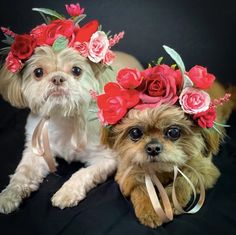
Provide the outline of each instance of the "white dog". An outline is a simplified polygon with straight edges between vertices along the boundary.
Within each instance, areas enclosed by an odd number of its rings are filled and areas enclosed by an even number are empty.
[[[57,53],[49,46],[36,47],[34,54],[26,61],[23,69],[17,73],[11,73],[4,65],[0,73],[0,92],[5,100],[9,102],[14,106],[21,108],[28,107],[31,111],[26,124],[26,141],[25,148],[22,159],[16,169],[15,173],[11,176],[9,185],[0,193],[0,212],[6,214],[11,212],[18,208],[23,199],[29,196],[31,192],[37,190],[40,184],[50,171],[49,167],[44,158],[38,155],[34,150],[32,144],[32,135],[38,123],[45,117],[49,117],[49,120],[43,119],[48,125],[48,130],[50,150],[53,157],[57,156],[63,158],[69,162],[79,160],[89,166],[81,169],[75,173],[71,177],[52,198],[52,205],[63,208],[77,205],[81,200],[85,198],[87,192],[98,184],[104,182],[109,175],[115,171],[116,163],[109,151],[99,144],[99,125],[97,121],[92,119],[97,115],[92,112],[94,104],[93,99],[90,94],[90,90],[100,92],[103,86],[106,81],[115,78],[115,72],[108,69],[105,71],[99,71],[99,64],[93,63],[86,58],[82,56],[74,49],[68,47]],[[126,66],[135,67],[140,67],[137,61],[132,57],[122,53],[118,53],[116,63],[119,68]]]

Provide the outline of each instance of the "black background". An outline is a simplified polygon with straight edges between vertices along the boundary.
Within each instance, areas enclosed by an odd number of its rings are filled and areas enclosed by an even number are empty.
[[[67,164],[61,159],[57,174],[50,174],[45,180],[38,191],[32,194],[30,198],[24,201],[19,210],[9,215],[0,215],[0,234],[90,234],[98,235],[103,234],[186,234],[236,234],[236,201],[235,172],[236,168],[235,153],[235,114],[230,119],[231,127],[228,131],[228,135],[215,161],[223,174],[214,189],[208,191],[205,206],[196,214],[176,217],[174,221],[155,230],[147,228],[139,224],[134,215],[133,210],[129,202],[123,198],[112,178],[89,193],[87,198],[76,207],[67,209],[62,211],[51,206],[50,199],[53,194],[74,171],[81,167],[80,163]],[[235,27],[236,19],[235,14],[236,8],[233,0],[216,1],[206,0],[125,0],[81,0],[80,5],[84,7],[87,15],[85,22],[91,19],[98,19],[103,26],[104,31],[111,30],[113,34],[125,29],[125,38],[118,44],[117,49],[130,53],[139,59],[145,67],[151,61],[161,56],[165,57],[164,62],[168,63],[172,62],[165,53],[162,46],[164,44],[174,48],[181,54],[187,69],[196,64],[206,66],[224,85],[235,84],[235,52],[236,32]],[[6,186],[9,180],[8,175],[12,174],[21,158],[21,154],[24,144],[24,127],[28,110],[20,110],[13,108],[0,98],[0,191]],[[38,24],[43,23],[39,13],[30,11],[34,7],[42,7],[54,9],[65,14],[64,4],[71,2],[61,1],[31,0],[9,0],[0,2],[0,25],[10,28],[17,33],[27,33]]]

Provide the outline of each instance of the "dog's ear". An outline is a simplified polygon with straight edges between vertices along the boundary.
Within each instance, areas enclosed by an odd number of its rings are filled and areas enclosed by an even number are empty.
[[[107,146],[111,148],[113,147],[114,143],[114,139],[112,138],[111,129],[107,127],[101,127],[100,138],[100,140],[102,144]]]
[[[217,154],[219,150],[220,144],[223,139],[225,132],[224,128],[219,128],[219,132],[216,132],[218,131],[212,129],[202,128],[201,133],[202,136],[205,144],[204,147],[204,156],[209,157]]]
[[[27,106],[26,103],[25,99],[23,97],[21,90],[21,83],[22,81],[20,73],[13,73],[8,70],[4,65],[0,71],[0,93],[5,100],[7,101],[13,106],[20,108],[24,108]]]

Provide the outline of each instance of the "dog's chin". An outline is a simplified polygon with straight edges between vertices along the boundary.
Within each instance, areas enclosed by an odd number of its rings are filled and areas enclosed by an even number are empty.
[[[58,116],[67,117],[74,116],[75,113],[78,112],[78,107],[80,106],[76,103],[78,102],[73,102],[73,100],[67,92],[63,90],[54,90],[47,93],[47,96],[43,105],[38,109],[38,113],[43,116],[51,117],[56,115]]]

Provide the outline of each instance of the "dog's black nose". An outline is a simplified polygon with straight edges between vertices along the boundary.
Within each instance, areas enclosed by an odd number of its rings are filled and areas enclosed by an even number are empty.
[[[145,149],[146,153],[150,156],[154,157],[157,156],[160,152],[161,154],[161,152],[163,148],[162,144],[161,144],[157,141],[155,140],[154,140],[150,141],[150,142],[146,144]]]
[[[66,79],[62,76],[54,76],[51,78],[51,82],[55,85],[58,86],[62,85],[62,84]]]

